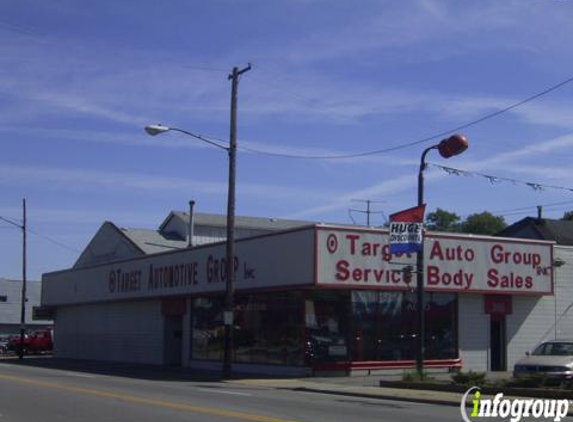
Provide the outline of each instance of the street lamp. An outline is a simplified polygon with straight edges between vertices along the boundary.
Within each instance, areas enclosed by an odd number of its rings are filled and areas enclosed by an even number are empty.
[[[424,299],[424,279],[425,275],[424,260],[424,239],[422,239],[420,249],[417,255],[417,301],[418,337],[418,348],[416,358],[416,369],[420,377],[423,377],[425,346],[425,342]],[[424,175],[423,173],[427,166],[425,159],[430,150],[437,149],[443,158],[448,158],[463,153],[468,147],[468,139],[464,136],[459,134],[455,134],[438,143],[425,149],[421,155],[420,166],[418,176],[418,206],[424,205]]]
[[[239,76],[252,69],[250,64],[242,70],[235,66],[228,78],[232,83],[230,121],[230,138],[228,147],[212,141],[201,136],[185,130],[161,125],[154,125],[146,126],[145,130],[149,135],[153,136],[170,131],[176,131],[198,139],[213,146],[226,150],[229,156],[229,161],[227,215],[226,265],[224,325],[225,329],[224,351],[222,371],[223,378],[230,378],[232,371],[233,338],[234,316],[234,290],[235,268],[235,255],[234,251],[235,237],[235,196],[236,174],[237,129],[237,99]]]

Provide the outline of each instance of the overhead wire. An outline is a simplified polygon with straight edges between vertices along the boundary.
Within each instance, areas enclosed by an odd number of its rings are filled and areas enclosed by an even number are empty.
[[[573,82],[573,75],[564,80],[524,99],[510,105],[501,109],[455,127],[441,131],[429,136],[409,142],[382,149],[368,151],[348,154],[313,155],[309,154],[292,154],[267,151],[261,149],[249,147],[240,144],[237,149],[262,155],[284,158],[298,159],[319,160],[349,159],[382,154],[399,150],[425,143],[430,141],[476,125],[505,113],[537,99],[566,85]],[[228,140],[212,136],[202,135],[200,139],[210,142],[207,140],[219,142],[228,143]],[[216,146],[222,147],[220,144]]]
[[[70,251],[74,252],[79,253],[80,251],[76,249],[58,241],[50,237],[37,232],[33,230],[28,226],[26,226],[26,232],[30,233],[34,235],[61,247]],[[8,223],[18,228],[22,229],[24,228],[23,224],[20,224],[15,221],[11,219],[6,217],[0,216],[0,221]],[[0,227],[1,228],[12,228],[10,227]]]
[[[563,201],[559,202],[546,204],[541,204],[525,207],[515,208],[496,211],[494,212],[499,213],[513,212],[520,211],[526,211],[537,208],[537,206],[542,206],[543,208],[557,206],[572,204],[573,204],[573,201]]]
[[[356,158],[373,155],[377,155],[403,149],[428,142],[435,139],[443,137],[450,134],[476,125],[505,113],[537,99],[554,91],[572,82],[573,82],[573,75],[566,79],[546,89],[494,112],[488,113],[483,116],[468,122],[449,129],[441,131],[429,136],[420,139],[386,148],[356,153],[348,154],[318,155],[305,155],[278,153],[242,146],[238,148],[253,153],[271,156],[286,158],[320,160],[343,159]],[[221,139],[211,138],[221,141]]]
[[[28,228],[27,227],[27,231],[34,235],[52,243],[63,248],[76,253],[81,253],[78,249],[71,247],[52,238],[48,236],[39,233],[35,231]]]

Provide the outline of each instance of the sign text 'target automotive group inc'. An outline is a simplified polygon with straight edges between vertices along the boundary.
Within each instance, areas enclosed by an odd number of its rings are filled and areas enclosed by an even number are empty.
[[[552,243],[520,241],[512,241],[504,239],[461,237],[436,235],[425,237],[425,285],[428,290],[441,291],[455,291],[468,293],[515,294],[552,294]],[[416,255],[390,255],[388,241],[388,233],[380,231],[363,231],[335,230],[326,228],[317,232],[317,283],[332,285],[353,285],[358,287],[377,286],[381,288],[398,289],[415,288],[416,277],[409,277],[403,269],[405,265],[413,265],[415,270]]]

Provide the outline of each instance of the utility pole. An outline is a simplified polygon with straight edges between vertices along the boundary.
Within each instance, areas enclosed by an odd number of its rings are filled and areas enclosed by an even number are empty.
[[[239,76],[252,69],[250,64],[242,70],[235,66],[228,78],[232,83],[230,126],[229,167],[227,222],[226,263],[226,286],[224,319],[225,331],[225,341],[222,374],[223,378],[229,378],[232,373],[232,365],[234,345],[234,292],[235,270],[235,254],[234,250],[235,244],[235,194],[236,172],[237,128],[237,99]]]
[[[194,209],[195,201],[190,199],[189,204],[189,215],[188,236],[188,243],[187,247],[191,247],[193,246],[194,226]]]
[[[18,353],[19,360],[23,359],[24,353],[24,341],[26,325],[25,311],[26,309],[26,286],[27,282],[26,277],[27,277],[26,272],[26,231],[26,201],[24,197],[23,202],[23,223],[21,227],[23,239],[22,246],[22,282],[21,303],[20,336],[20,345]]]
[[[26,258],[26,238],[27,234],[26,211],[26,201],[24,197],[22,201],[23,207],[23,223],[21,224],[6,218],[0,216],[0,220],[10,224],[22,230],[23,241],[22,242],[22,279],[21,302],[20,334],[20,342],[18,350],[18,355],[19,359],[23,359],[24,351],[24,341],[26,325],[25,320],[26,298],[26,265],[27,267]]]

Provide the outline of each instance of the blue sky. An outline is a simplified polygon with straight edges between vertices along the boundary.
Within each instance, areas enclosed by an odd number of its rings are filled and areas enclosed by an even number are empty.
[[[573,76],[573,2],[554,0],[420,0],[394,1],[292,0],[288,1],[182,0],[147,1],[5,0],[0,17],[0,217],[20,219],[22,198],[27,198],[29,227],[29,276],[39,280],[41,273],[69,267],[103,221],[110,220],[123,227],[156,228],[171,209],[185,210],[189,199],[197,200],[197,212],[226,212],[227,157],[225,152],[175,132],[152,138],[142,132],[145,124],[160,123],[227,140],[229,127],[230,82],[226,79],[233,66],[254,66],[239,82],[239,146],[271,152],[298,155],[342,155],[388,148],[425,138],[493,113]],[[418,162],[426,143],[388,153],[350,159],[318,160],[280,158],[241,150],[238,157],[237,214],[350,223],[348,209],[365,207],[351,199],[377,200],[372,209],[388,214],[415,205]],[[512,179],[573,188],[569,170],[573,145],[573,82],[520,107],[463,130],[471,145],[464,155],[445,160],[432,152],[428,162]],[[483,177],[449,175],[435,167],[427,170],[426,198],[430,212],[439,206],[463,216],[486,210],[504,215],[508,223],[535,213],[535,205],[560,204],[546,207],[545,216],[557,218],[573,207],[573,192],[556,189],[535,190],[519,183],[491,183]],[[20,232],[0,222],[0,277],[21,278]],[[372,224],[384,224],[382,213],[372,216]],[[365,215],[354,213],[356,222],[365,222]]]

